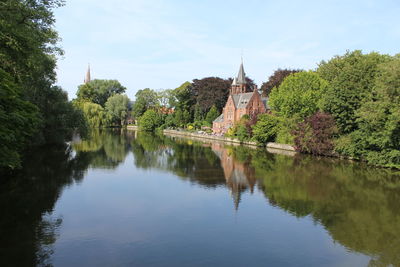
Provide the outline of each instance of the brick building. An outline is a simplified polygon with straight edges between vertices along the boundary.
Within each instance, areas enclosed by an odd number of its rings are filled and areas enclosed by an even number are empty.
[[[262,97],[258,91],[257,87],[251,88],[246,82],[246,78],[243,65],[243,62],[242,62],[239,69],[238,76],[234,78],[230,91],[228,99],[222,112],[220,116],[213,121],[213,132],[219,134],[223,134],[231,127],[237,122],[239,121],[242,116],[246,114],[250,116],[250,117],[259,114],[267,112],[269,109],[267,104],[268,98]]]

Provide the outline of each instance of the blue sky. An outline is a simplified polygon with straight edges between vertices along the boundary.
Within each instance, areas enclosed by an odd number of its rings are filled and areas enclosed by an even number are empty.
[[[360,49],[366,52],[375,51],[392,55],[400,53],[400,0],[328,1],[289,1],[249,0],[243,1],[201,0],[67,0],[65,6],[55,11],[57,29],[62,39],[60,43],[66,54],[58,62],[58,82],[69,94],[70,99],[75,98],[77,88],[82,82],[89,62],[92,70],[92,78],[105,79],[117,79],[126,87],[128,96],[133,99],[137,90],[145,88],[160,89],[175,88],[184,82],[197,78],[216,76],[224,78],[233,77],[238,71],[242,50],[246,74],[260,86],[277,68],[291,68],[314,69],[321,60],[327,60],[335,55],[342,54],[349,50]]]

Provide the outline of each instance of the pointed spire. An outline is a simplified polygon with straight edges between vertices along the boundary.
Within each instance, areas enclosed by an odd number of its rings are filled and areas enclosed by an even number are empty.
[[[88,67],[85,79],[84,78],[84,83],[87,83],[91,81],[90,70],[90,64],[88,64]]]
[[[233,86],[237,85],[237,79],[238,78],[234,77],[232,85],[235,85]]]
[[[238,75],[237,79],[237,83],[240,84],[246,84],[246,80],[245,75],[243,64],[243,57],[242,60],[240,61],[242,61],[240,66]]]

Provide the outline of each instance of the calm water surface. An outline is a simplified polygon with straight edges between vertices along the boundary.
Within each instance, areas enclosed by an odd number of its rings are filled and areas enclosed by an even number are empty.
[[[58,266],[400,266],[400,175],[390,170],[371,168],[359,163],[301,156],[272,154],[262,150],[145,134],[132,131],[112,132],[93,132],[88,140],[74,141],[69,145],[45,147],[31,153],[22,174],[1,185],[0,192],[0,266],[13,266],[53,265]]]

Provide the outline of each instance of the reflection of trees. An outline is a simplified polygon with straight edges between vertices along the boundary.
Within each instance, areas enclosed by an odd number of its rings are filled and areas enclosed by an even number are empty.
[[[352,164],[348,162],[325,159],[317,159],[313,157],[305,157],[289,158],[275,155],[274,168],[264,168],[257,162],[260,157],[254,158],[257,176],[262,177],[261,188],[270,202],[298,216],[312,215],[314,219],[322,224],[329,232],[334,239],[351,250],[363,253],[372,256],[371,265],[376,266],[400,265],[400,215],[399,211],[400,197],[399,175],[394,174],[387,170],[382,170],[374,168],[370,168],[358,163]]]
[[[212,152],[210,148],[205,148],[200,145],[191,141],[167,138],[162,136],[139,132],[136,139],[131,143],[135,166],[143,169],[152,168],[167,170],[172,172],[181,178],[190,180],[204,186],[213,187],[224,183],[222,176],[222,171],[219,162],[218,157]]]
[[[129,140],[133,138],[128,131],[114,130],[95,130],[95,129],[90,132],[88,139],[73,143],[73,147],[76,152],[79,159],[94,168],[109,168],[113,169],[123,162],[129,151],[130,143],[129,145]]]
[[[2,211],[2,215],[0,219],[0,236],[1,242],[0,257],[4,265],[8,266],[24,266],[45,265],[50,264],[49,258],[52,253],[52,246],[57,236],[57,230],[62,221],[61,218],[53,218],[49,215],[52,211],[55,203],[61,194],[63,187],[76,181],[82,180],[82,175],[87,166],[79,165],[77,159],[72,157],[72,151],[67,145],[52,145],[32,151],[24,163],[24,169],[17,175],[8,179],[0,188],[0,208]]]
[[[57,232],[62,220],[51,216],[54,205],[65,186],[81,180],[88,167],[99,168],[114,168],[123,161],[131,148],[134,156],[134,163],[137,168],[162,170],[172,172],[179,177],[206,187],[227,186],[232,193],[236,205],[240,204],[240,194],[246,190],[252,191],[258,181],[258,189],[263,192],[270,203],[298,217],[311,216],[328,230],[333,239],[351,250],[369,255],[374,259],[370,261],[370,266],[400,265],[400,177],[389,170],[370,168],[358,163],[302,156],[290,157],[269,154],[265,150],[226,146],[217,144],[205,144],[190,140],[166,138],[162,136],[127,131],[93,131],[88,139],[73,143],[72,148],[65,145],[44,147],[31,153],[21,174],[10,179],[0,187],[0,207],[3,212],[0,221],[0,235],[1,243],[0,256],[7,265],[40,265],[51,264],[52,245],[57,237]]]

